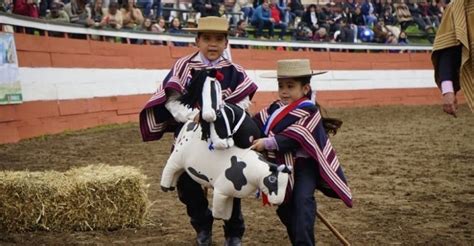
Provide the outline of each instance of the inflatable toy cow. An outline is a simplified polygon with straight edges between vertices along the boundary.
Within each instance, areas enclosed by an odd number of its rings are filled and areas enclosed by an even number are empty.
[[[201,139],[201,132],[200,125],[193,122],[187,122],[181,130],[176,141],[174,149],[171,154],[162,173],[161,186],[163,191],[173,190],[180,175],[185,171],[197,182],[206,187],[214,187],[212,206],[213,216],[218,219],[228,220],[231,216],[234,197],[241,198],[251,195],[258,189],[259,189],[268,196],[268,201],[272,204],[280,204],[284,201],[287,188],[289,184],[289,168],[284,165],[278,166],[265,160],[261,155],[252,150],[235,147],[231,147],[223,150],[211,150],[208,146],[207,141]]]

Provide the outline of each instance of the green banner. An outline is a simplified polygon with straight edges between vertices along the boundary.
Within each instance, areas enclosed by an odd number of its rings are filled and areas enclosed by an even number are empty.
[[[18,61],[17,57],[15,44],[14,37],[12,33],[8,33],[0,32],[0,104],[9,104],[20,103],[22,102],[21,85],[19,79],[19,74]]]

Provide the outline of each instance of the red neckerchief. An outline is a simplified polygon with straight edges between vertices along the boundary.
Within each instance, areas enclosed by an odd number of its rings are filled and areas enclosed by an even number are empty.
[[[280,112],[270,124],[268,132],[269,132],[290,112],[296,108],[301,102],[307,100],[307,98],[305,97],[303,97],[298,100],[294,102],[287,106],[286,107],[285,109]]]

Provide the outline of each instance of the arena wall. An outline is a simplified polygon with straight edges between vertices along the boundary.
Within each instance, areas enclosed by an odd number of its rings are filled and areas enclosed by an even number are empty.
[[[158,86],[175,60],[194,51],[194,47],[183,47],[119,44],[86,40],[15,34],[15,38],[20,69],[20,79],[24,102],[20,104],[0,106],[0,143],[16,142],[22,139],[43,135],[113,123],[136,122],[140,110]],[[285,51],[258,49],[232,49],[232,59],[237,63],[242,65],[259,86],[259,92],[254,96],[251,110],[255,112],[276,98],[277,87],[275,81],[259,78],[261,73],[274,69],[277,59],[304,58],[310,59],[314,70],[327,70],[329,73],[313,78],[312,86],[317,92],[318,101],[326,107],[345,107],[402,104],[406,105],[435,104],[440,102],[439,93],[433,82],[433,73],[429,52],[405,53],[389,53],[302,51]]]

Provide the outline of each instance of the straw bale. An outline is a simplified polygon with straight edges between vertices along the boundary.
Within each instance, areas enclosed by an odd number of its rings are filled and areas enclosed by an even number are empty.
[[[86,167],[73,168],[65,172],[49,171],[38,172],[22,171],[0,171],[0,231],[19,231],[42,230],[60,231],[77,230],[111,230],[128,227],[140,227],[146,219],[149,202],[147,195],[146,177],[137,168],[125,166],[90,165]]]

